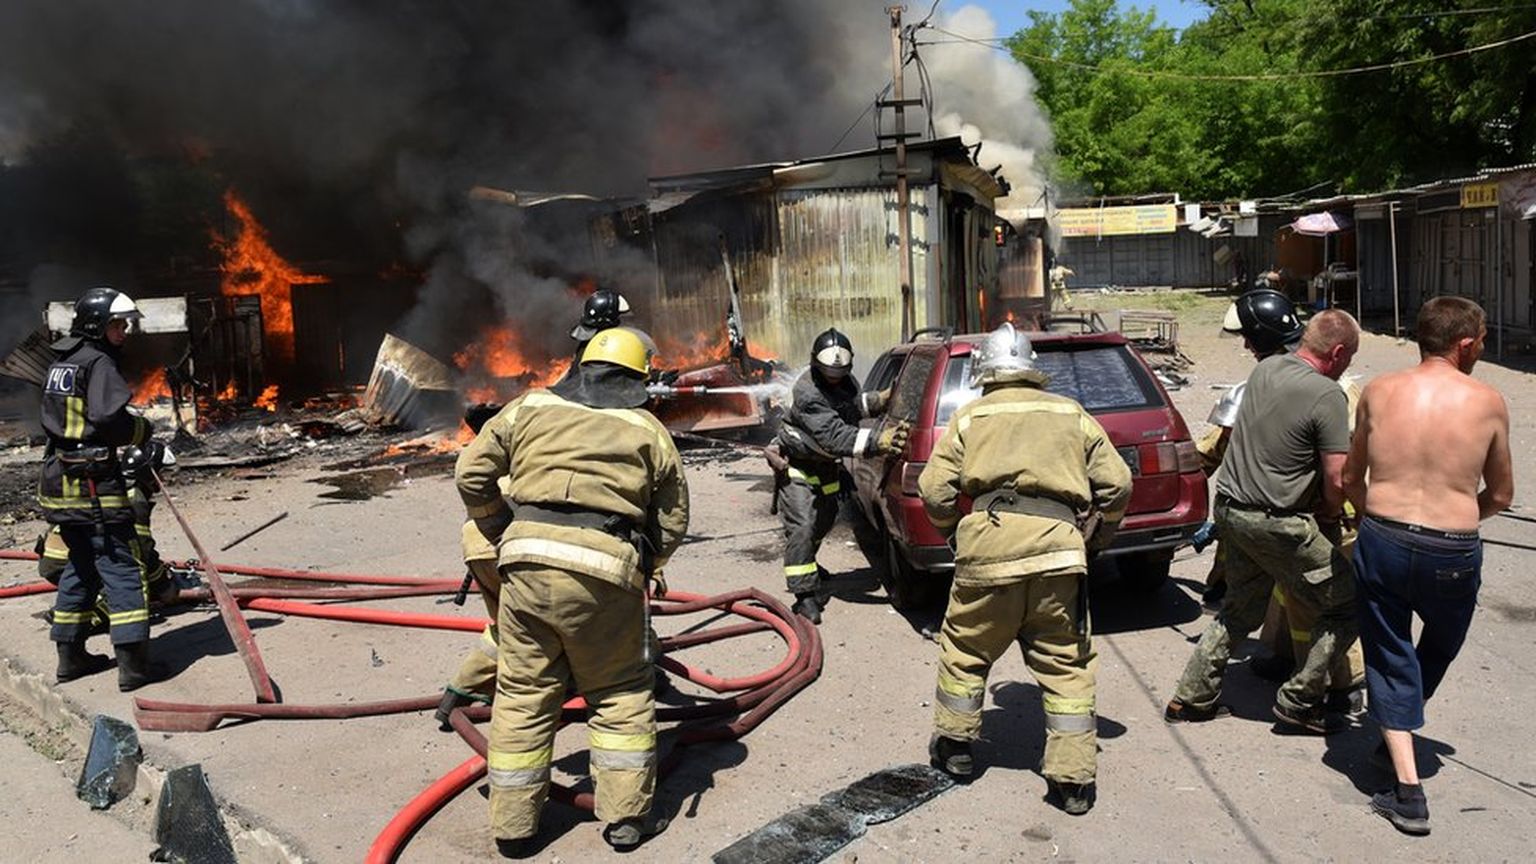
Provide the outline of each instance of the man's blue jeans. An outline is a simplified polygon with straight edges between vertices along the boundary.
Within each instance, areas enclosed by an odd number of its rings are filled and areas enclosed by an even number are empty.
[[[1482,543],[1475,533],[1446,537],[1384,523],[1368,516],[1362,519],[1354,553],[1361,638],[1365,661],[1370,715],[1383,729],[1408,731],[1424,725],[1424,705],[1437,689],[1464,642],[1476,604],[1482,561]],[[1424,623],[1417,647],[1412,643],[1412,619],[1415,612]]]

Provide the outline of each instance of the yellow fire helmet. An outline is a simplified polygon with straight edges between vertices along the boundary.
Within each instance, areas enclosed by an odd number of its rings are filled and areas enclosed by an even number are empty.
[[[600,331],[593,337],[583,352],[579,362],[584,365],[591,362],[608,362],[633,371],[642,376],[649,375],[652,357],[655,353],[654,342],[643,331],[626,327],[616,327]]]

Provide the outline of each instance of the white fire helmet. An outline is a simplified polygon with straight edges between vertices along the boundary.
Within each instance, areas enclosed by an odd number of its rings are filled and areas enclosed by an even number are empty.
[[[1043,377],[1035,368],[1036,356],[1029,338],[1010,323],[1006,322],[990,333],[972,352],[971,369],[971,386],[976,387],[991,384],[1030,380],[1038,381]]]

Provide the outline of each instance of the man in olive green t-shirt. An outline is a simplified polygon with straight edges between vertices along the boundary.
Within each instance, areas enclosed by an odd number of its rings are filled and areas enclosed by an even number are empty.
[[[1217,702],[1233,639],[1245,637],[1261,623],[1275,583],[1319,611],[1306,661],[1277,692],[1274,714],[1283,725],[1319,734],[1334,731],[1340,726],[1323,712],[1327,674],[1334,655],[1345,650],[1356,637],[1353,572],[1347,559],[1324,533],[1336,527],[1343,507],[1342,468],[1350,443],[1347,397],[1337,383],[1359,347],[1359,325],[1343,310],[1327,310],[1311,319],[1295,354],[1273,356],[1260,363],[1249,378],[1217,486],[1215,521],[1227,551],[1228,588],[1221,610],[1189,660],[1164,717],[1170,722],[1210,720],[1228,713]]]

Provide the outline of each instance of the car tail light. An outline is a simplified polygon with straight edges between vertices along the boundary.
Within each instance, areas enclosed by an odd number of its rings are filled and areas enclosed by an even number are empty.
[[[1201,471],[1202,467],[1200,455],[1193,440],[1178,441],[1175,445],[1179,473],[1189,473]]]
[[[913,496],[919,496],[918,479],[926,464],[925,462],[905,462],[901,474],[901,491],[904,495]]]
[[[1198,453],[1192,441],[1181,441],[1142,445],[1140,449],[1140,473],[1143,475],[1192,472],[1200,470],[1200,461]]]

